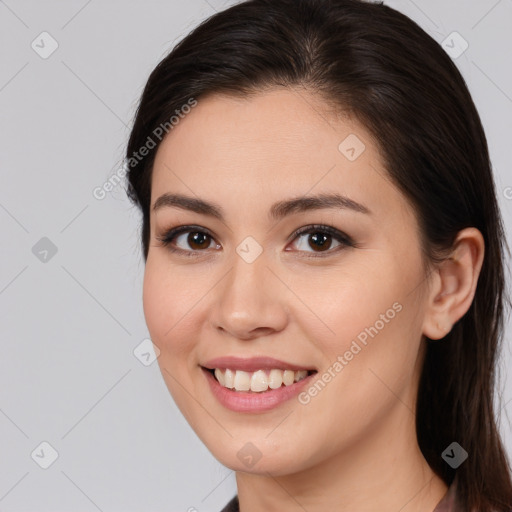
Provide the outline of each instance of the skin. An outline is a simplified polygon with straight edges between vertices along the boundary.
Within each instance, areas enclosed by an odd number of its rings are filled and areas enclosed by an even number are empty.
[[[225,211],[225,221],[172,207],[163,207],[150,215],[151,240],[144,276],[143,300],[145,317],[152,340],[160,350],[159,365],[171,395],[194,431],[219,461],[235,471],[241,512],[307,510],[432,512],[448,488],[432,471],[418,448],[415,430],[415,403],[426,335],[433,340],[442,339],[471,306],[483,258],[484,241],[476,228],[461,230],[454,246],[454,257],[427,274],[422,264],[416,216],[409,203],[387,177],[377,146],[358,120],[336,116],[316,94],[303,89],[274,89],[246,98],[212,95],[200,99],[197,106],[171,131],[158,148],[153,172],[151,205],[164,193],[180,193],[217,203]],[[268,412],[238,413],[224,408],[212,394],[199,365],[218,356],[270,356],[325,373],[365,328],[373,325],[396,302],[403,307],[306,406],[293,399]],[[268,220],[267,212],[275,201],[324,192],[343,194],[371,209],[372,215],[339,209],[298,212],[277,222]],[[306,233],[289,241],[296,229],[313,224],[330,225],[355,240],[357,247],[342,247],[333,237],[323,252]],[[213,237],[190,246],[187,232],[174,239],[174,246],[195,253],[197,258],[173,253],[158,240],[172,227],[190,224],[212,231]],[[351,162],[337,147],[351,133],[365,143],[364,153]],[[236,253],[236,247],[249,235],[264,249],[250,265]],[[256,464],[249,468],[236,455],[250,441],[262,455]]]

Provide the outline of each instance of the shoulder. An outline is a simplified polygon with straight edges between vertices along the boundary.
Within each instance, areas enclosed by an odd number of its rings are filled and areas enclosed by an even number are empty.
[[[236,494],[226,505],[220,512],[239,512],[239,504],[238,497]]]

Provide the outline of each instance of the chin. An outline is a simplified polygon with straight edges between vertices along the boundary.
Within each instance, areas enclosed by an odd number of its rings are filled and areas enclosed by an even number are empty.
[[[203,441],[206,446],[215,458],[223,465],[235,471],[239,471],[254,474],[280,476],[286,475],[306,467],[306,462],[298,459],[296,454],[302,452],[298,448],[279,446],[264,439],[257,439],[253,442],[243,442],[235,438],[226,444],[220,446],[219,441],[211,440]]]

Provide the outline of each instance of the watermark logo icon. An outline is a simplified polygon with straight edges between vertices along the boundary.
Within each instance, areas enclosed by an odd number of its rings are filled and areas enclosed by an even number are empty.
[[[354,134],[350,134],[339,144],[338,149],[349,161],[355,161],[365,150],[365,145],[360,138]]]
[[[249,468],[251,468],[261,459],[262,455],[261,451],[251,442],[247,442],[237,453],[237,456],[242,463]]]
[[[468,42],[463,38],[461,34],[456,31],[452,31],[442,42],[441,45],[449,56],[453,59],[456,59],[462,55],[466,51],[469,46]]]
[[[43,59],[47,59],[56,51],[59,46],[58,42],[47,32],[43,31],[32,41],[31,46],[34,51]]]
[[[452,442],[442,453],[442,458],[454,469],[458,468],[468,457],[468,453],[463,449],[461,445],[456,442]]]
[[[41,262],[46,263],[51,260],[57,252],[57,247],[48,237],[42,237],[32,248],[32,252]]]
[[[31,454],[31,458],[43,469],[47,469],[56,461],[58,457],[58,453],[49,442],[43,441],[33,450]]]
[[[133,352],[135,357],[145,366],[149,366],[160,356],[160,351],[158,347],[153,343],[151,339],[146,338],[136,347]]]
[[[248,263],[251,263],[255,261],[263,251],[263,249],[259,243],[252,237],[248,236],[237,246],[236,251],[242,259]]]

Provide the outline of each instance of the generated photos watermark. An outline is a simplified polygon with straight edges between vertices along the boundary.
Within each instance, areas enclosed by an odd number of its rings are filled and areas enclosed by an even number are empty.
[[[396,302],[384,313],[379,315],[379,319],[375,321],[373,325],[360,332],[343,355],[338,355],[336,360],[325,370],[309,388],[298,395],[298,400],[302,405],[306,405],[310,403],[311,399],[318,395],[325,387],[330,382],[337,376],[362,349],[368,345],[368,335],[373,339],[403,308],[400,303]]]
[[[94,198],[98,200],[102,200],[122,182],[130,168],[134,167],[145,157],[149,154],[150,150],[154,149],[157,145],[156,138],[159,142],[188,114],[189,114],[198,103],[194,98],[190,98],[187,103],[180,108],[175,110],[175,115],[173,115],[166,121],[157,126],[147,138],[145,143],[136,151],[132,153],[131,157],[126,159],[122,166],[118,169],[100,186],[95,187],[92,192]]]

